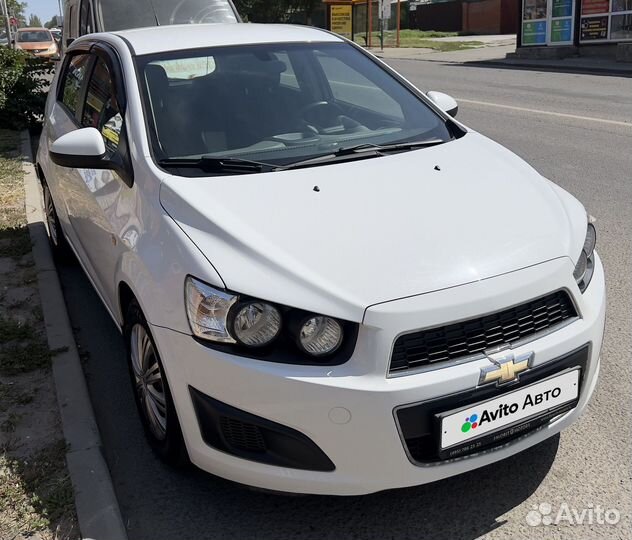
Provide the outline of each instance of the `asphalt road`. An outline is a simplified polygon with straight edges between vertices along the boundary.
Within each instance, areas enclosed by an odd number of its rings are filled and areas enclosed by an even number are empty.
[[[541,172],[577,196],[598,219],[599,249],[608,274],[609,308],[600,384],[587,412],[578,423],[558,437],[491,467],[427,486],[354,498],[288,497],[251,491],[197,471],[175,472],[157,462],[144,441],[131,396],[121,339],[80,270],[68,266],[60,270],[70,312],[85,359],[89,385],[121,509],[133,540],[249,538],[274,539],[374,539],[573,538],[630,538],[631,462],[631,369],[632,319],[630,315],[632,295],[632,127],[620,123],[632,121],[632,79],[451,65],[420,61],[390,61],[422,90],[444,90],[460,100],[459,118],[468,125],[511,148]],[[570,512],[586,510],[583,524],[529,525],[525,517],[539,503],[551,504],[553,518],[565,502]],[[619,525],[596,524],[597,507],[617,510],[622,516]],[[537,215],[525,214],[515,219],[537,219]]]

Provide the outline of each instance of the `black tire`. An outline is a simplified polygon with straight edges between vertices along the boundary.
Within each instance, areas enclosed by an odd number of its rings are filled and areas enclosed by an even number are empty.
[[[74,254],[67,241],[64,233],[61,227],[58,216],[51,193],[46,183],[44,181],[42,184],[44,208],[45,216],[47,221],[49,234],[49,239],[53,255],[56,261],[65,264],[71,264],[76,261]]]
[[[136,300],[132,300],[127,310],[124,327],[124,334],[130,378],[136,404],[146,437],[152,449],[160,459],[171,466],[182,467],[189,463],[180,425],[162,363],[148,325],[144,316]],[[138,344],[138,338],[147,340],[146,345],[152,349],[148,355],[152,358],[145,361],[141,359],[140,364],[149,365],[140,378],[139,361],[140,348]],[[158,394],[164,398],[164,407],[159,404]],[[135,347],[137,352],[136,360],[133,356]],[[156,375],[161,379],[158,383]],[[160,421],[164,418],[164,426]]]

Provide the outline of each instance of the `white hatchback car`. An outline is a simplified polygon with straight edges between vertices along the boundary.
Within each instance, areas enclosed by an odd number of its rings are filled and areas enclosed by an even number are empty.
[[[87,36],[73,43],[53,83],[37,163],[44,191],[51,240],[57,254],[74,252],[126,340],[133,387],[148,439],[158,454],[170,464],[189,460],[203,469],[237,482],[281,491],[349,495],[426,483],[496,462],[551,437],[580,417],[597,383],[605,314],[604,271],[595,249],[596,231],[583,206],[508,150],[454,120],[456,101],[442,93],[424,94],[371,54],[331,33],[300,26],[224,25],[153,28]]]

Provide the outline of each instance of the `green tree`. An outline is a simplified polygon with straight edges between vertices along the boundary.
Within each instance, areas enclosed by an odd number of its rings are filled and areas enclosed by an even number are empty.
[[[10,17],[14,17],[18,20],[19,24],[18,26],[26,26],[25,10],[27,6],[26,2],[21,2],[17,0],[6,0],[9,14]],[[0,27],[4,28],[5,20],[4,22],[4,17],[0,15]]]
[[[314,10],[318,5],[322,4],[322,0],[236,0],[235,3],[237,9],[244,19],[251,22],[286,22],[290,20],[294,14],[300,13],[305,17],[305,22],[309,21]]]
[[[29,22],[28,23],[29,27],[36,27],[41,28],[43,25],[40,18],[35,14],[31,14],[29,18]]]
[[[45,28],[49,29],[56,28],[61,26],[59,18],[56,14],[51,20],[44,24]]]
[[[6,127],[10,129],[21,129],[34,126],[41,122],[54,65],[49,61],[35,57],[23,51],[0,46],[0,126]]]

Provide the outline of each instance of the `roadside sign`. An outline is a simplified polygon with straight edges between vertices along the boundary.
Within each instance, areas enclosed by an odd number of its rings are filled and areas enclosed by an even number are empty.
[[[391,1],[389,0],[379,0],[379,10],[380,14],[379,18],[382,20],[389,20],[391,17]]]
[[[559,46],[573,44],[575,7],[575,0],[523,0],[522,27],[522,46]],[[601,0],[583,0],[587,1],[603,1]]]
[[[585,17],[581,19],[581,28],[580,41],[587,41],[604,40],[608,38],[608,16],[601,16],[597,17]]]
[[[332,5],[330,13],[330,30],[333,32],[346,37],[350,39],[352,35],[352,5]]]
[[[538,21],[534,22],[523,22],[522,43],[525,45],[542,45],[546,44],[547,25],[547,21]]]
[[[572,41],[572,19],[568,18],[563,19],[555,19],[552,21],[551,34],[551,43],[567,42]]]

